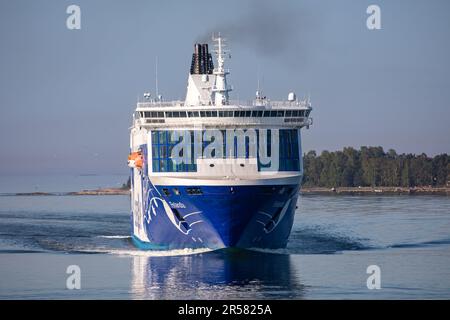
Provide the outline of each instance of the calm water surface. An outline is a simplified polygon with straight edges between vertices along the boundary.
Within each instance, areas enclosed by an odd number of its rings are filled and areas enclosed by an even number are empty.
[[[450,299],[450,198],[438,196],[322,196],[306,195],[301,197],[288,247],[282,250],[263,252],[236,250],[224,250],[208,252],[183,250],[156,252],[140,251],[134,248],[130,240],[129,198],[125,196],[21,196],[1,195],[0,200],[0,299],[52,299],[71,298],[108,299],[224,299],[235,298],[264,299]],[[81,267],[81,290],[66,290],[66,267],[75,264]],[[366,285],[368,265],[378,265],[381,270],[381,290],[369,290]],[[66,181],[66,191],[77,190],[91,178],[80,178],[81,183]],[[18,183],[13,191],[0,188],[3,194],[11,192],[30,192]],[[104,179],[104,183],[120,180],[116,178]]]

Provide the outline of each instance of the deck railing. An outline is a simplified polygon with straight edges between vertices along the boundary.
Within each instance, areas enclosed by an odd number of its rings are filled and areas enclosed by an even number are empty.
[[[228,104],[217,108],[218,110],[223,109],[227,107],[239,108],[262,107],[269,108],[292,107],[299,107],[306,108],[310,106],[308,102],[304,100],[294,101],[274,101],[266,99],[258,99],[256,100],[230,100]],[[138,102],[137,107],[140,108],[170,107],[186,107],[183,100],[175,100],[171,101],[152,101]],[[211,104],[202,104],[198,106],[209,107],[216,107]]]

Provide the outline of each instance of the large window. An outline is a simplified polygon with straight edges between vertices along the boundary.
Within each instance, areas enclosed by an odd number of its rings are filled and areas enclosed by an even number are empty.
[[[187,164],[183,163],[177,164],[172,160],[171,155],[173,147],[180,142],[181,138],[176,141],[171,141],[171,134],[174,134],[174,131],[152,131],[152,166],[153,172],[197,172],[196,163]],[[177,132],[181,135],[185,132]],[[192,145],[193,146],[193,139],[191,139]],[[193,147],[191,148],[193,151]]]
[[[297,130],[295,129],[288,130],[279,130],[280,140],[280,167],[279,171],[299,171],[300,169],[299,148]]]
[[[161,131],[152,131],[152,166],[153,172],[197,172],[196,158],[204,157],[216,157],[215,151],[210,154],[204,152],[206,148],[213,141],[203,141],[198,151],[202,153],[196,156],[196,148],[194,142],[197,135],[203,137],[204,131],[195,135],[193,130],[189,132],[183,131]],[[298,129],[279,129],[279,159],[278,171],[300,171],[300,166],[298,133]],[[256,130],[256,140],[245,136],[245,149],[239,155],[238,146],[238,138],[234,137],[233,141],[227,137],[227,131],[221,130],[223,141],[222,157],[235,158],[240,157],[251,158],[253,149],[255,151],[258,159],[258,171],[267,170],[270,166],[261,163],[259,155],[259,144],[260,135],[258,130]],[[191,163],[175,163],[171,157],[172,149],[185,137],[190,139],[190,149],[183,150],[182,152],[190,151],[189,159]],[[266,136],[267,152],[267,156],[271,157],[274,150],[272,150],[271,132],[269,129]],[[179,137],[175,142],[173,138],[175,134]],[[256,146],[251,144],[256,142]]]

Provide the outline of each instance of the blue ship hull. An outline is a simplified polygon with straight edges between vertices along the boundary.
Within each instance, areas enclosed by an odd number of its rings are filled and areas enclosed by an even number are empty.
[[[285,185],[255,185],[211,186],[204,185],[196,186],[153,185],[149,178],[141,178],[142,196],[142,209],[143,221],[136,221],[136,216],[132,214],[133,238],[135,245],[142,249],[156,249],[207,248],[216,249],[229,247],[250,248],[285,248],[292,226],[300,187],[300,183]]]

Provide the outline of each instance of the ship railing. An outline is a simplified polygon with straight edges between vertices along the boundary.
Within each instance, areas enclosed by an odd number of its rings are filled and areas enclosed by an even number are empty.
[[[306,101],[298,100],[300,101],[275,101],[264,99],[257,99],[253,100],[230,100],[227,105],[245,108],[248,107],[256,107],[275,108],[294,107],[307,108],[311,105]],[[180,100],[174,100],[172,101],[152,101],[138,102],[137,106],[138,108],[157,107],[185,107],[184,101]],[[210,104],[203,104],[201,106],[207,106],[215,107]]]
[[[229,101],[229,105],[239,106],[244,107],[264,107],[269,108],[292,107],[301,107],[306,108],[310,105],[307,101],[303,101],[299,100],[299,101],[278,100],[274,101],[275,100],[261,99],[257,99],[253,100],[231,100]]]
[[[155,107],[159,107],[157,106],[164,107],[183,107],[184,105],[184,101],[180,100],[173,100],[171,101],[152,101],[138,102],[137,104],[138,108]]]

